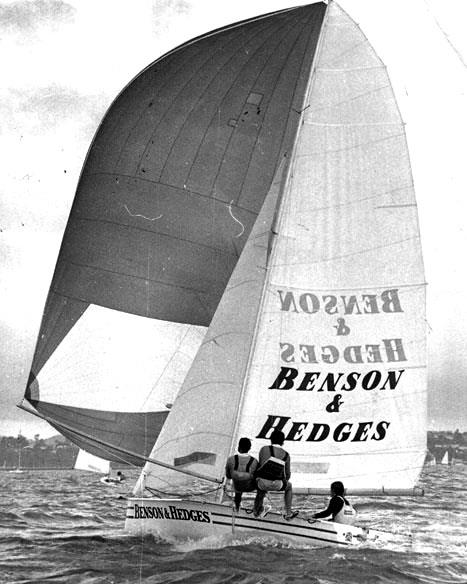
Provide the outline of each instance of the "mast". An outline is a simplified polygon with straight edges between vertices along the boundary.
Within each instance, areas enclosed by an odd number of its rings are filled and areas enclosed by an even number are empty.
[[[246,388],[248,384],[252,359],[257,338],[260,320],[270,276],[269,267],[270,261],[273,256],[282,217],[284,194],[290,179],[300,128],[303,122],[303,113],[306,109],[308,100],[313,86],[313,75],[320,53],[323,36],[326,26],[329,7],[329,2],[325,11],[317,44],[311,63],[306,87],[300,109],[298,110],[300,119],[297,126],[290,156],[288,158],[285,175],[281,179],[281,185],[277,199],[273,219],[270,230],[271,235],[268,240],[268,249],[265,267],[266,275],[262,289],[259,309],[257,315],[244,376],[241,390],[239,403],[235,420],[230,451],[234,451],[236,442],[239,438],[238,433],[238,427],[241,416],[244,397]]]

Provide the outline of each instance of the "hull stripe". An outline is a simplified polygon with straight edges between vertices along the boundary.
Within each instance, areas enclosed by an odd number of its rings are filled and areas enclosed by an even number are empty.
[[[330,530],[317,527],[307,526],[308,525],[302,526],[298,526],[291,524],[298,528],[306,530],[317,531],[328,534],[334,534],[337,532]],[[264,519],[260,519],[261,523],[268,523],[274,525],[281,525],[284,524],[278,521]],[[216,517],[221,517],[231,519],[231,514],[224,514],[215,512],[211,512],[211,516],[212,515]],[[238,517],[237,515],[237,520],[248,521],[258,521],[258,519],[251,517]]]
[[[277,533],[294,537],[298,537],[307,539],[311,539],[345,546],[349,545],[348,542],[342,542],[337,540],[333,540],[306,534],[302,534],[294,532],[287,532],[277,529],[273,529],[264,527],[260,527],[254,526],[254,529],[259,531]],[[231,523],[223,522],[214,520],[213,524],[223,525],[231,527]],[[240,528],[249,529],[253,528],[250,526],[242,525],[235,523],[235,529]]]

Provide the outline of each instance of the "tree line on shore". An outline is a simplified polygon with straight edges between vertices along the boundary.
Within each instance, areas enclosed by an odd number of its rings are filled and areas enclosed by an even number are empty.
[[[23,469],[73,469],[79,448],[60,434],[47,439],[41,439],[39,434],[36,434],[32,440],[28,439],[21,434],[15,437],[11,436],[4,436],[0,437],[0,469],[8,470]]]
[[[73,469],[79,448],[69,440],[59,434],[47,439],[41,439],[37,433],[33,439],[29,439],[20,434],[16,436],[0,436],[0,470],[29,469]],[[467,432],[456,431],[428,431],[427,438],[428,457],[440,462],[447,451],[450,460],[467,462]]]

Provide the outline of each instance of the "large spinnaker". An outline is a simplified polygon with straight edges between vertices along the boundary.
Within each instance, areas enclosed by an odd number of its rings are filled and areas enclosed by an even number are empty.
[[[350,490],[412,489],[418,477],[424,459],[426,434],[425,287],[416,208],[404,128],[384,65],[354,22],[334,2],[329,6],[308,88],[289,170],[277,193],[272,189],[221,301],[204,340],[151,455],[173,466],[222,477],[225,458],[233,450],[240,435],[253,438],[253,453],[267,443],[274,427],[283,430],[292,459],[293,487],[328,488],[331,481],[341,479]],[[202,486],[174,472],[147,464],[136,489],[162,493],[203,490]],[[270,206],[274,199],[279,202],[276,224]],[[271,252],[265,245],[268,223]]]
[[[292,147],[315,39],[312,30],[321,23],[325,5],[320,4],[258,17],[203,36],[176,49],[149,66],[118,96],[106,115],[88,153],[62,243],[37,342],[26,398],[40,414],[54,423],[74,426],[80,435],[68,435],[92,452],[93,436],[140,454],[147,454],[168,412],[165,402],[171,402],[202,337],[203,327],[208,326],[280,163]],[[171,367],[179,373],[169,391],[163,383],[153,384],[159,372]],[[152,374],[134,383],[120,380],[124,370],[141,371],[145,368]],[[176,346],[175,358],[164,353],[166,345]],[[104,319],[108,323],[107,336],[98,333]],[[174,359],[183,360],[183,366],[174,367]],[[97,445],[94,454],[106,456]],[[106,371],[111,375],[102,388]]]

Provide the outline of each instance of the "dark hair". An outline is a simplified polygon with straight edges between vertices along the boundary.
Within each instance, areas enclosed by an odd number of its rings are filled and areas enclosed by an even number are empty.
[[[239,452],[243,453],[247,453],[250,449],[251,447],[251,443],[250,439],[246,437],[243,437],[239,439],[238,448]]]
[[[336,481],[331,484],[331,489],[335,494],[339,496],[343,496],[345,491],[343,483],[340,481]]]
[[[271,435],[270,439],[272,444],[276,444],[281,445],[284,443],[285,437],[284,433],[282,431],[278,430],[274,430]]]

